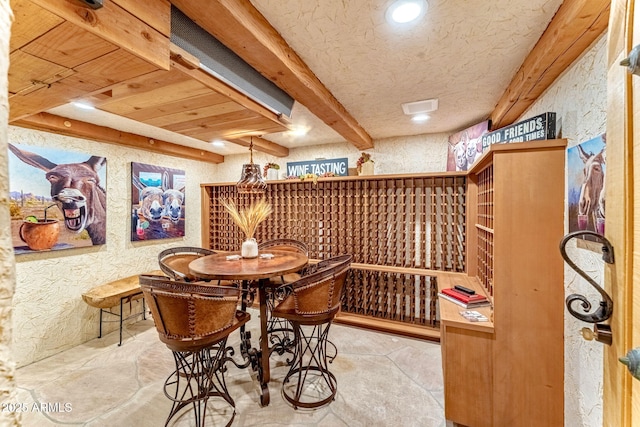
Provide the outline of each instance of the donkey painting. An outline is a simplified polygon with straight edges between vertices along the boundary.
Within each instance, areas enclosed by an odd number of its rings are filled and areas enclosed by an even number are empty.
[[[106,164],[106,158],[94,156],[83,162],[77,163],[57,164],[37,154],[23,150],[10,143],[8,148],[24,163],[44,171],[46,179],[50,182],[50,193],[63,215],[65,227],[72,232],[79,233],[86,229],[93,245],[105,244],[106,239],[106,190],[101,186],[98,173]]]
[[[579,229],[589,229],[601,232],[598,228],[598,219],[603,220],[605,199],[604,192],[605,187],[604,182],[606,158],[606,145],[598,154],[588,153],[579,145],[577,147],[580,158],[584,162],[583,177],[583,181],[581,185],[578,206]]]
[[[488,132],[490,121],[488,120],[477,124],[460,131],[449,136],[448,140],[447,171],[466,171],[470,169],[483,152],[483,144],[482,140],[484,135]]]
[[[149,221],[156,222],[161,220],[165,211],[163,196],[163,189],[156,187],[145,187],[140,191],[139,200],[141,214]]]
[[[467,169],[470,169],[482,152],[482,145],[481,138],[471,139],[471,138],[466,141],[467,146],[466,150],[467,164]]]
[[[174,189],[167,189],[163,194],[163,198],[165,210],[164,213],[166,217],[168,217],[171,222],[175,224],[178,224],[182,216],[182,208],[184,204],[184,194],[182,191]]]
[[[183,237],[184,235],[185,216],[184,218],[185,207],[184,182],[185,172],[181,170],[146,164],[132,162],[132,231],[131,236],[133,241]]]

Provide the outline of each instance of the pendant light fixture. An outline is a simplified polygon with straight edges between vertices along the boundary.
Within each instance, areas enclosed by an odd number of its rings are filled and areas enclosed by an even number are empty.
[[[241,179],[237,182],[236,187],[239,194],[260,194],[265,192],[267,185],[261,174],[260,165],[253,163],[252,151],[253,143],[252,137],[251,137],[249,149],[250,149],[250,164],[243,164]]]

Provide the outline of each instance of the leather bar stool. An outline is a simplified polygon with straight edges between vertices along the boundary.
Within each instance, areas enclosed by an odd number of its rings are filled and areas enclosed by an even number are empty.
[[[330,403],[335,397],[337,390],[337,381],[335,376],[329,369],[329,365],[337,355],[337,350],[328,339],[329,330],[333,320],[340,308],[344,285],[351,262],[351,255],[343,255],[323,261],[317,265],[317,268],[297,281],[285,286],[289,287],[291,293],[273,309],[273,317],[287,319],[293,326],[295,337],[294,355],[288,372],[283,381],[283,395],[294,407],[313,408]],[[330,356],[327,351],[327,345],[332,345],[334,350]]]
[[[159,253],[158,258],[159,266],[163,273],[175,280],[190,282],[199,280],[199,278],[191,274],[188,267],[190,262],[200,257],[215,254],[216,252],[209,249],[197,247],[176,247],[163,250]],[[230,285],[237,285],[232,281],[224,281],[218,280],[216,284],[225,286]]]
[[[250,319],[250,314],[236,310],[242,290],[229,286],[220,287],[203,282],[185,283],[155,276],[140,276],[139,281],[146,301],[151,311],[160,340],[172,351],[175,363],[175,369],[168,377],[164,385],[164,393],[173,403],[165,425],[184,408],[190,408],[193,412],[196,426],[204,426],[206,421],[207,403],[210,398],[222,398],[233,411],[227,424],[231,425],[235,416],[235,403],[228,391],[225,380],[225,362],[229,360],[226,344],[228,336]],[[228,412],[220,408],[217,412]]]
[[[284,275],[275,277],[270,279],[266,289],[267,297],[267,313],[269,317],[267,329],[271,345],[271,353],[275,352],[281,355],[286,351],[291,352],[293,341],[293,329],[287,320],[271,316],[272,311],[278,302],[282,301],[287,296],[285,287],[280,286],[294,282],[301,278],[301,273],[291,273]],[[283,238],[262,242],[258,245],[259,251],[263,253],[272,250],[280,250],[298,252],[308,256],[308,246],[303,242],[292,239]]]
[[[160,268],[167,276],[179,281],[194,281],[198,279],[189,273],[189,269],[188,266],[191,261],[203,256],[215,254],[213,250],[197,247],[176,247],[166,249],[160,252],[158,256],[158,260]]]

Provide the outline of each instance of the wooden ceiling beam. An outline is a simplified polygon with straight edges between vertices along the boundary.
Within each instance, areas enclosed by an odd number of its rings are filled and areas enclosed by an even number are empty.
[[[170,0],[175,6],[255,69],[299,102],[349,142],[359,149],[373,148],[373,142],[370,136],[323,84],[282,37],[248,0],[196,1],[192,0]]]
[[[204,85],[212,90],[225,96],[231,100],[238,103],[248,110],[252,111],[278,125],[282,126],[282,131],[287,130],[288,123],[283,119],[281,115],[270,110],[247,96],[206,72],[200,69],[193,69],[185,65],[181,62],[172,61],[172,70],[176,70],[181,72],[192,79]]]
[[[145,2],[146,13],[140,13],[143,7],[130,5],[138,2],[121,0],[106,2],[97,11],[79,2],[68,0],[30,0],[35,4],[67,21],[112,43],[162,69],[168,70],[170,65],[169,48],[170,16],[170,4],[165,0]],[[135,16],[121,6],[136,12],[140,16]],[[152,21],[152,25],[139,19],[144,18]]]
[[[289,150],[288,148],[267,140],[259,137],[253,136],[255,137],[243,137],[235,139],[229,139],[230,142],[247,147],[249,147],[253,140],[253,150],[276,156],[277,157],[287,157],[289,154]]]
[[[563,72],[607,29],[611,0],[565,0],[535,46],[529,54],[512,80],[491,114],[492,128],[497,129],[514,123]]]
[[[88,139],[100,142],[106,142],[167,155],[217,164],[224,162],[224,156],[204,150],[197,149],[165,141],[154,139],[139,135],[62,117],[44,112],[10,123],[14,125],[27,128],[47,131],[60,134]]]

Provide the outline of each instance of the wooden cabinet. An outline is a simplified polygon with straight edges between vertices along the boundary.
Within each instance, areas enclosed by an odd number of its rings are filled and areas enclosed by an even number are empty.
[[[453,275],[443,276],[439,281],[439,288],[448,287],[460,281],[485,293],[493,300],[492,322],[482,325],[465,321],[454,304],[441,300],[441,334],[445,383],[445,413],[447,418],[459,424],[471,426],[564,426],[564,333],[563,322],[564,304],[563,263],[558,247],[564,233],[565,139],[497,145],[491,147],[469,173],[467,225],[468,234],[467,277]]]
[[[482,427],[490,427],[494,426],[491,414],[493,403],[493,347],[494,331],[493,322],[469,323],[459,313],[462,308],[456,304],[440,299],[441,339],[445,400],[445,417],[465,426]],[[485,292],[477,280],[464,274],[443,273],[438,275],[438,285],[439,289],[462,285],[481,293]],[[491,319],[491,307],[483,307],[475,309]]]

